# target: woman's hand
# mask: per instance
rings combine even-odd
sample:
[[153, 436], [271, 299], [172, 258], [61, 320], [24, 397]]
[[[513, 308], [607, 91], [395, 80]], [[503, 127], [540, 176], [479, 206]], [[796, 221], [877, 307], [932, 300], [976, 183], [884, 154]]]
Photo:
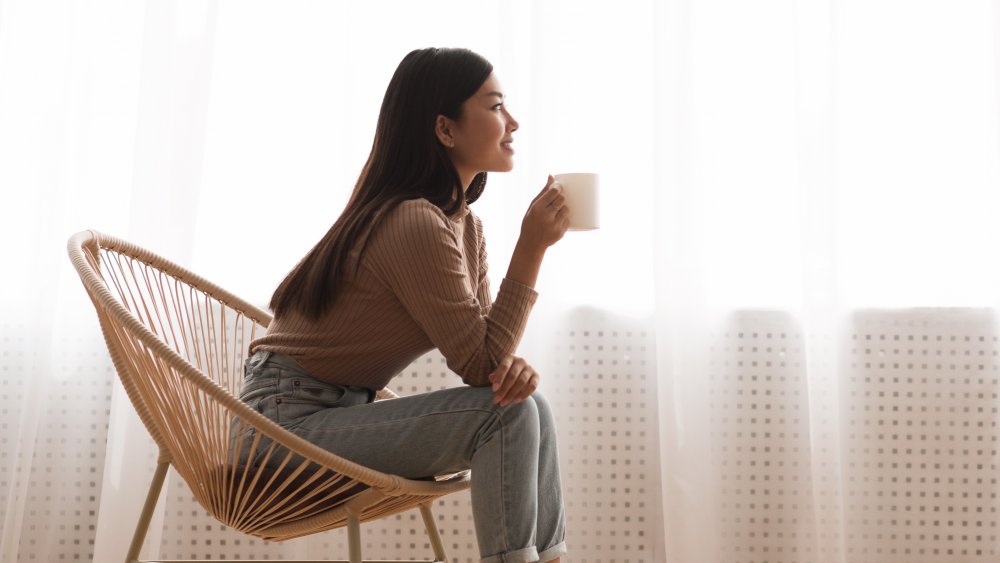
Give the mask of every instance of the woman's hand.
[[565, 197], [562, 192], [562, 186], [550, 175], [545, 186], [541, 191], [532, 201], [522, 222], [520, 243], [532, 244], [543, 250], [561, 239], [567, 230], [569, 221], [568, 217], [569, 209], [565, 204]]
[[489, 377], [494, 394], [493, 403], [503, 406], [513, 403], [520, 403], [528, 397], [538, 388], [539, 376], [531, 366], [522, 358], [511, 355], [507, 355]]
[[507, 274], [507, 278], [533, 289], [547, 248], [562, 238], [568, 227], [568, 208], [565, 204], [565, 197], [562, 192], [562, 188], [550, 175], [544, 188], [532, 201], [522, 222], [520, 236], [515, 246]]

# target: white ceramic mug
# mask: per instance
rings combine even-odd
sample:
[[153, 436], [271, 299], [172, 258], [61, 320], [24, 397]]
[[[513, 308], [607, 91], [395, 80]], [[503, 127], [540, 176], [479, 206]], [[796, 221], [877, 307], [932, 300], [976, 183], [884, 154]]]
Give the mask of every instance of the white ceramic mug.
[[599, 175], [594, 173], [564, 173], [555, 175], [554, 180], [563, 186], [563, 194], [566, 199], [566, 204], [569, 208], [569, 225], [568, 230], [580, 231], [585, 230], [594, 230], [599, 228]]

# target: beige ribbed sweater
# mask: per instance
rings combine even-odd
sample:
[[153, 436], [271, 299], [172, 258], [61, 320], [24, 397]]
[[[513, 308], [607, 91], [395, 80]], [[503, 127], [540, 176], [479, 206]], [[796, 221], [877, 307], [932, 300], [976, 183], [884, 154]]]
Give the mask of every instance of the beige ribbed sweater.
[[344, 282], [333, 307], [315, 323], [296, 313], [275, 316], [265, 335], [250, 344], [251, 353], [261, 348], [291, 356], [316, 378], [333, 383], [381, 389], [414, 360], [431, 349], [438, 348], [453, 371], [460, 375], [465, 383], [476, 386], [489, 386], [488, 376], [504, 356], [515, 351], [538, 293], [530, 287], [505, 278], [493, 303], [487, 276], [487, 258], [481, 220], [466, 207], [451, 219], [424, 198], [404, 202], [391, 212], [372, 234], [356, 278]]

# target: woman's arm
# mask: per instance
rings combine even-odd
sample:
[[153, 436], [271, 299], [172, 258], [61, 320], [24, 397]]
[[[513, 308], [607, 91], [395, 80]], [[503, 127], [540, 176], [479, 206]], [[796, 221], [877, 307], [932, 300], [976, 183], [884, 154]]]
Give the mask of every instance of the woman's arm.
[[[565, 199], [561, 192], [561, 188], [549, 175], [547, 184], [533, 201], [523, 222], [521, 234], [515, 248], [506, 277], [530, 287], [534, 287], [546, 249], [563, 237], [568, 225], [568, 208], [564, 205]], [[508, 353], [489, 376], [494, 394], [494, 402], [505, 406], [512, 402], [520, 403], [537, 388], [539, 381], [537, 372], [521, 358]]]
[[546, 185], [531, 203], [522, 223], [521, 232], [513, 253], [506, 277], [529, 287], [535, 286], [545, 252], [549, 246], [560, 240], [567, 230], [569, 209], [565, 205], [565, 199], [560, 185], [554, 182], [553, 176], [549, 176]]
[[535, 286], [545, 252], [547, 247], [540, 247], [536, 244], [519, 239], [515, 247], [507, 273], [507, 278], [532, 288]]
[[512, 258], [508, 277], [503, 280], [496, 299], [485, 314], [469, 281], [460, 240], [449, 226], [449, 220], [437, 207], [423, 199], [404, 202], [386, 218], [386, 225], [373, 235], [367, 250], [369, 268], [391, 289], [407, 312], [445, 357], [449, 367], [461, 376], [467, 384], [477, 386], [490, 385], [489, 376], [507, 355], [514, 353], [537, 295], [533, 288], [545, 249], [565, 233], [565, 212], [558, 208], [562, 197], [558, 189], [550, 189], [551, 181], [533, 201], [522, 223], [521, 235]]
[[421, 199], [405, 202], [387, 216], [383, 225], [373, 234], [366, 252], [365, 266], [393, 293], [407, 313], [445, 358], [449, 367], [469, 385], [480, 386], [489, 385], [488, 376], [504, 357], [515, 350], [537, 295], [532, 288], [514, 280], [503, 279], [493, 306], [483, 307], [479, 302], [468, 272], [461, 239], [442, 212], [428, 201]]

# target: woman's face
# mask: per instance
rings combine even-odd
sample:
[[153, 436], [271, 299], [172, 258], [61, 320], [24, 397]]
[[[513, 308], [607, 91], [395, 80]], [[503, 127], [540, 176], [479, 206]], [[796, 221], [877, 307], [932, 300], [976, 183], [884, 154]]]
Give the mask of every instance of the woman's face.
[[507, 110], [501, 86], [492, 72], [477, 92], [463, 103], [461, 117], [457, 122], [440, 115], [437, 121], [437, 137], [446, 147], [465, 187], [469, 185], [477, 173], [490, 171], [503, 172], [510, 171], [513, 167], [512, 133], [518, 129], [519, 124]]

